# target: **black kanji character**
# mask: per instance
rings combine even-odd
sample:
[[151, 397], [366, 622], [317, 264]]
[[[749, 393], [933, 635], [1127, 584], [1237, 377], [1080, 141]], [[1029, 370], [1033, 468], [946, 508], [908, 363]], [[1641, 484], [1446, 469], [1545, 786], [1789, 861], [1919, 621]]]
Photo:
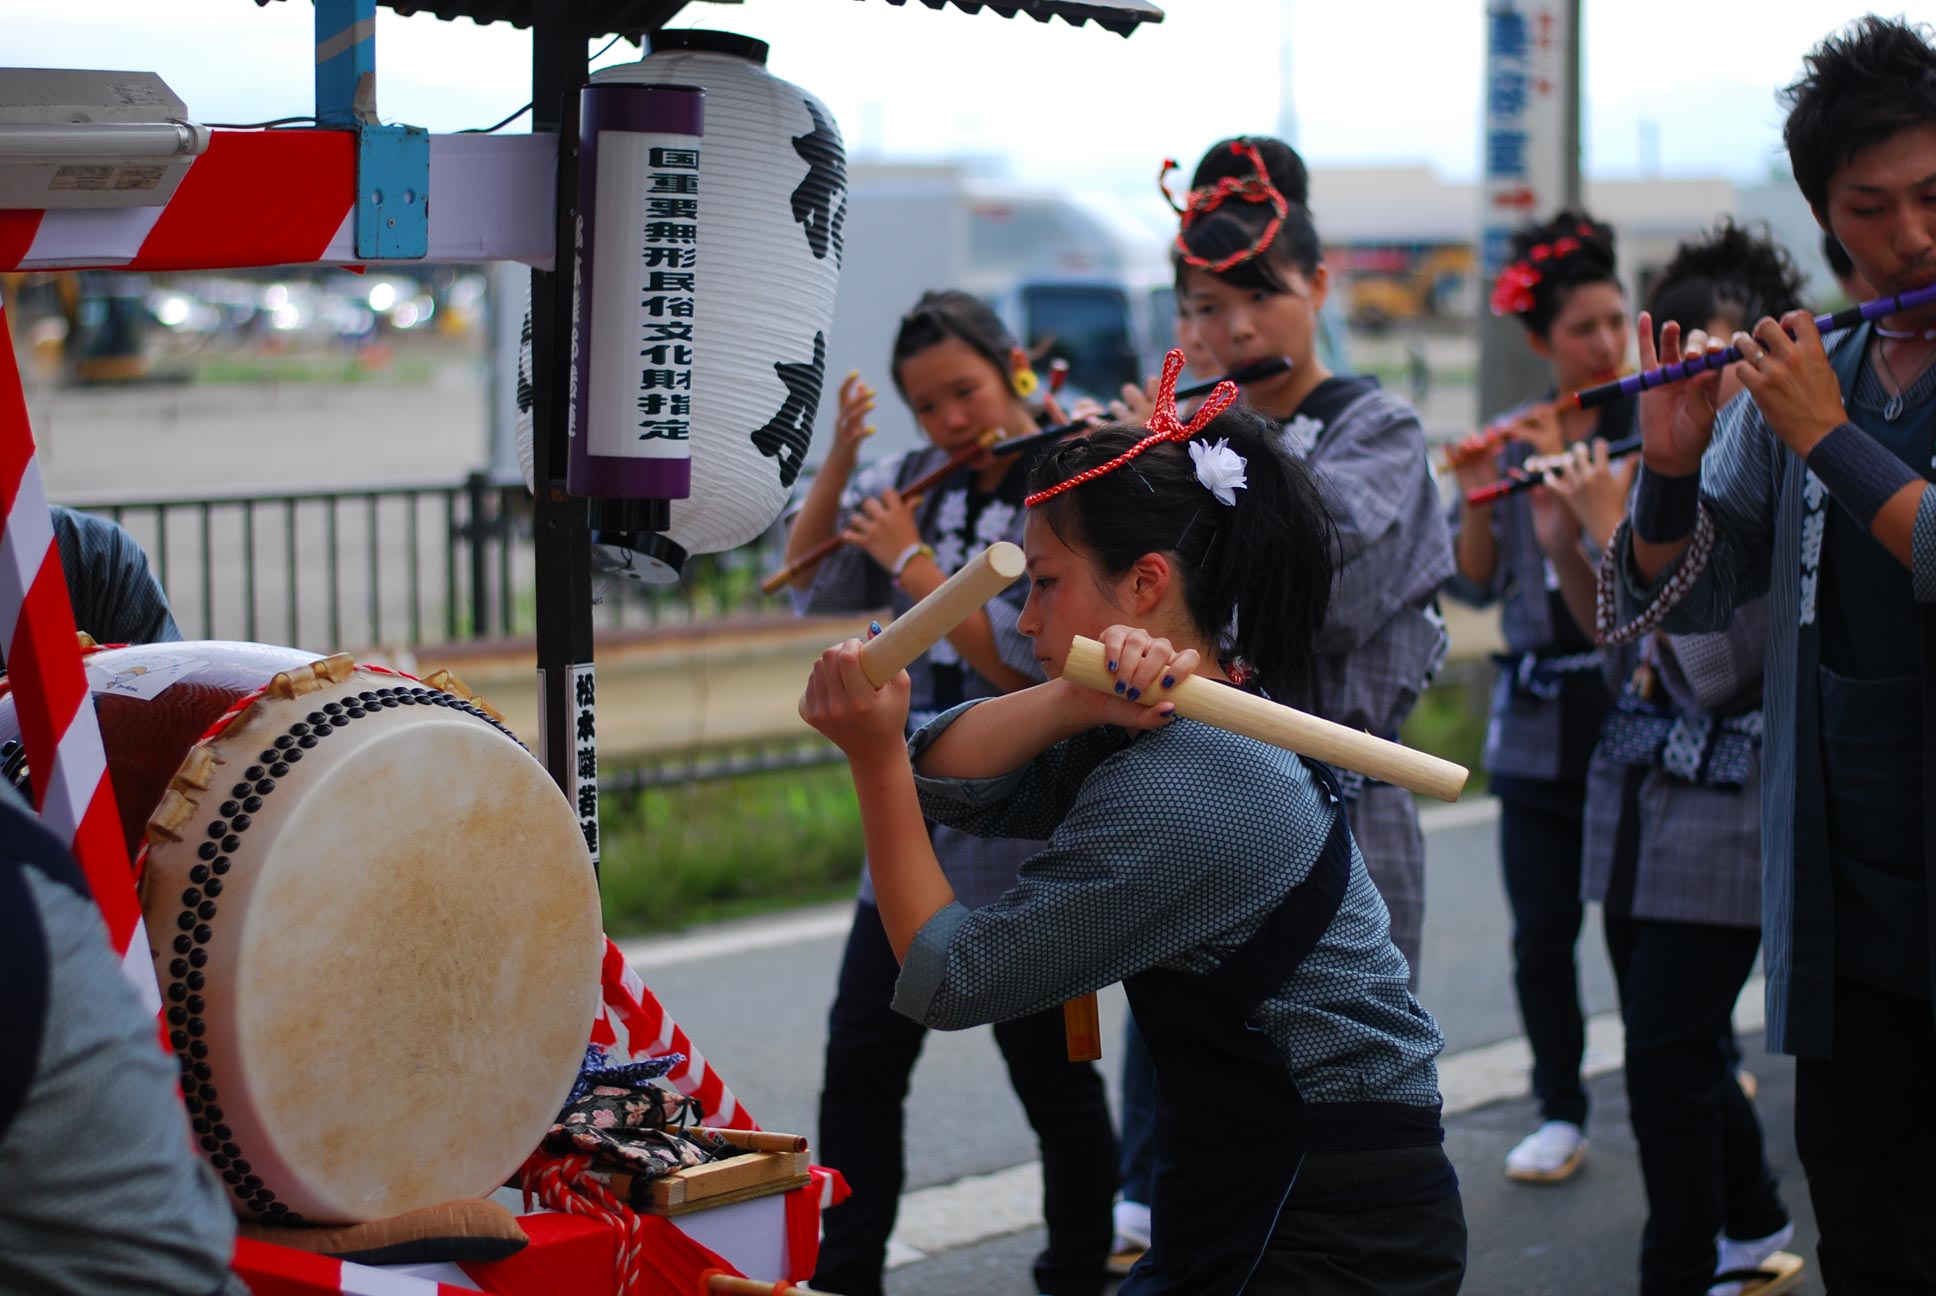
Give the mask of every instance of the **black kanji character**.
[[808, 363], [775, 363], [774, 368], [789, 392], [780, 410], [770, 422], [752, 433], [752, 441], [762, 454], [779, 460], [781, 485], [789, 488], [798, 476], [811, 440], [812, 428], [823, 385], [826, 346], [824, 333], [816, 332], [813, 359]]
[[846, 206], [847, 179], [843, 147], [837, 127], [814, 100], [804, 101], [813, 121], [814, 130], [791, 140], [797, 154], [809, 164], [809, 171], [790, 196], [795, 221], [802, 225], [815, 259], [824, 260], [830, 251], [841, 253], [841, 232]]

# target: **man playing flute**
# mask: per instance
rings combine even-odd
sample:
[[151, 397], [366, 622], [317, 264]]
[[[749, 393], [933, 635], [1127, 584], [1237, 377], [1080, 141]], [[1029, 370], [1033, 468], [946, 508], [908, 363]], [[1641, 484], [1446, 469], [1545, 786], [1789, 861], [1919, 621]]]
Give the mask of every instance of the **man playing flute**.
[[[1601, 574], [1601, 631], [1626, 642], [1660, 625], [1678, 632], [1722, 629], [1737, 606], [1766, 593], [1771, 621], [1764, 686], [1763, 855], [1768, 1047], [1797, 1055], [1796, 1136], [1820, 1228], [1819, 1258], [1829, 1290], [1936, 1290], [1935, 1126], [1926, 1113], [1936, 1055], [1930, 880], [1936, 829], [1936, 489], [1936, 309], [1925, 308], [1856, 327], [1826, 344], [1805, 312], [1721, 338], [1665, 326], [1656, 357], [1650, 321], [1640, 327], [1642, 366], [1733, 343], [1750, 363], [1738, 367], [1747, 393], [1716, 414], [1714, 372], [1642, 397], [1643, 466], [1630, 519], [1616, 535]], [[1880, 293], [1891, 294], [1936, 283], [1936, 52], [1927, 29], [1869, 17], [1821, 42], [1788, 92], [1785, 138], [1797, 183], [1816, 217]]]

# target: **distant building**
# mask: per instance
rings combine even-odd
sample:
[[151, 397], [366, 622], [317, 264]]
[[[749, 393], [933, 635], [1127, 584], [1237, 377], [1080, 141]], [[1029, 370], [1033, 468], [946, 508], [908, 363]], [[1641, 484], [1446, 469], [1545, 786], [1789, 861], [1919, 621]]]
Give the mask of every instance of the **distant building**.
[[[1485, 305], [1486, 294], [1476, 282], [1479, 189], [1477, 183], [1446, 180], [1426, 166], [1313, 169], [1310, 190], [1314, 218], [1327, 243], [1327, 258], [1353, 323], [1370, 327], [1411, 320], [1464, 321]], [[1616, 227], [1623, 275], [1632, 300], [1681, 243], [1727, 215], [1742, 221], [1766, 221], [1811, 276], [1811, 297], [1833, 292], [1816, 252], [1820, 238], [1811, 214], [1791, 183], [1742, 187], [1720, 177], [1588, 181], [1586, 188], [1588, 210]]]

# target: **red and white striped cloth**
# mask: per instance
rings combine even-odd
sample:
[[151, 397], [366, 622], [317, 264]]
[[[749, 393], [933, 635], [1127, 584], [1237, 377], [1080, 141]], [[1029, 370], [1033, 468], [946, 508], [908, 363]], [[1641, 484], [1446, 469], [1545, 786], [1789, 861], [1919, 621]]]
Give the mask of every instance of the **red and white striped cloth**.
[[678, 1052], [687, 1059], [668, 1073], [665, 1079], [681, 1093], [698, 1100], [705, 1124], [725, 1128], [759, 1129], [758, 1124], [725, 1084], [723, 1080], [608, 938], [602, 968], [603, 1007], [593, 1030], [592, 1043], [609, 1047], [615, 1060], [647, 1060]]
[[[358, 265], [354, 242], [355, 138], [350, 132], [313, 130], [214, 131], [208, 151], [194, 160], [166, 206], [107, 209], [0, 209], [0, 270], [46, 270], [98, 267], [158, 271], [311, 264]], [[545, 270], [554, 259], [556, 135], [442, 136], [431, 137], [429, 262], [519, 261]]]
[[29, 767], [35, 771], [36, 807], [44, 823], [68, 844], [87, 878], [125, 972], [150, 1010], [159, 1012], [161, 1000], [89, 688], [9, 332], [0, 313], [0, 514], [4, 514], [4, 531], [0, 533], [0, 630]]

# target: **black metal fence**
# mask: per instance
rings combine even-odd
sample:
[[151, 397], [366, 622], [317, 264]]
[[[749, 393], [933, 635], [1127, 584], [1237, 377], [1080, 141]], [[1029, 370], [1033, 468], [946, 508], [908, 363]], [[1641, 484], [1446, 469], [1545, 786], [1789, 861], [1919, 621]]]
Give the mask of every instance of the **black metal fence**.
[[[529, 635], [535, 623], [535, 597], [530, 498], [522, 483], [475, 473], [455, 482], [367, 484], [298, 491], [157, 497], [124, 493], [67, 498], [62, 503], [113, 518], [143, 544], [185, 636], [275, 642], [326, 652]], [[695, 556], [678, 586], [645, 587], [621, 578], [600, 580], [596, 622], [613, 627], [685, 623], [733, 613], [785, 612], [758, 592], [762, 554], [753, 545], [727, 554]]]

